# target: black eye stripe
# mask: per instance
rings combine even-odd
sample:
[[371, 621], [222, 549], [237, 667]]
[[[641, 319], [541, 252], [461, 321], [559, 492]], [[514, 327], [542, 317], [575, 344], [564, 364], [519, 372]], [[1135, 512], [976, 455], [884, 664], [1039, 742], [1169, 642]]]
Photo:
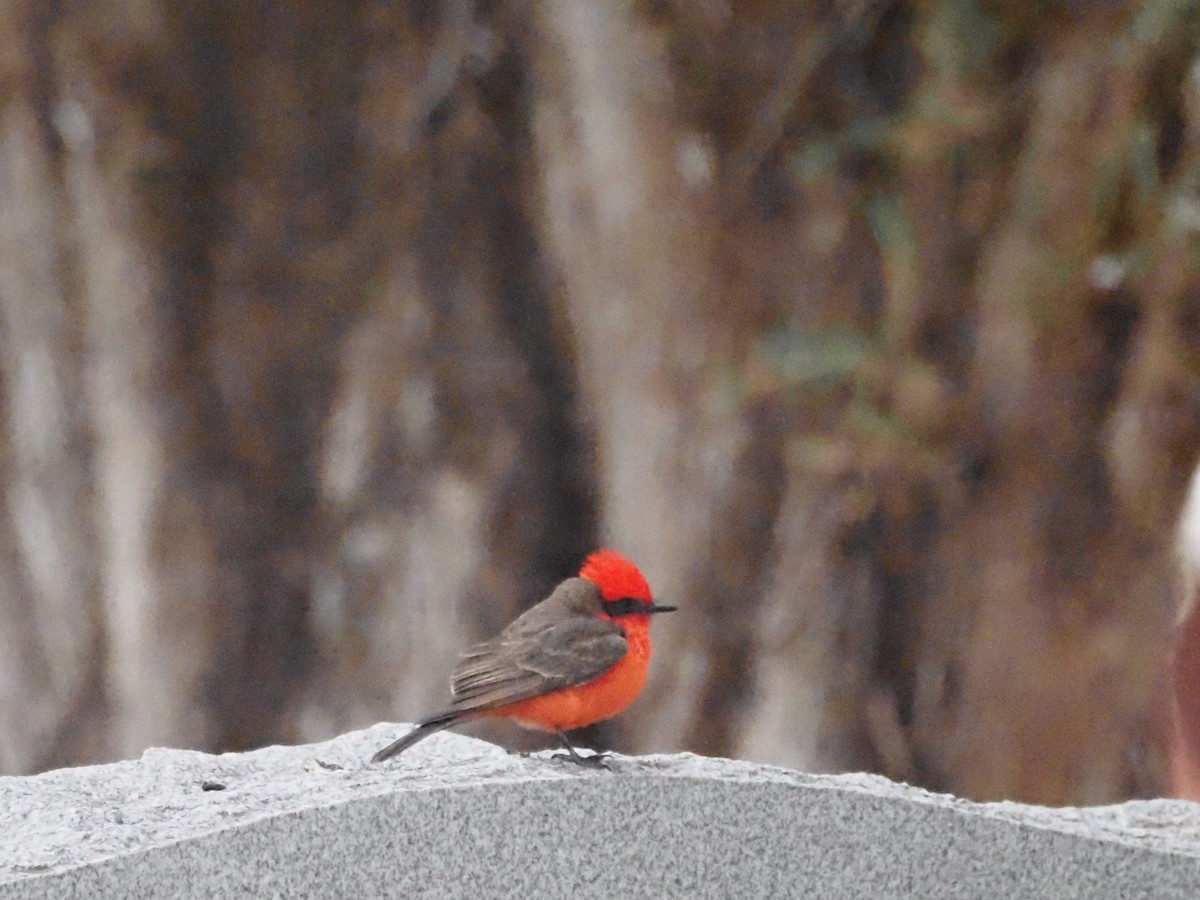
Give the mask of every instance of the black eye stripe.
[[634, 598], [626, 597], [613, 600], [607, 600], [603, 601], [604, 612], [611, 617], [619, 617], [636, 613], [644, 613], [651, 604]]

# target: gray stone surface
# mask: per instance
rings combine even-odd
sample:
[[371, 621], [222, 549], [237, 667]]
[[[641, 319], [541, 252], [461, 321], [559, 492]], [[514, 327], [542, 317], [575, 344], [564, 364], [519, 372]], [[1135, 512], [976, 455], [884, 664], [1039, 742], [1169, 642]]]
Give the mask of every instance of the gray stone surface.
[[975, 804], [865, 776], [820, 777], [743, 763], [690, 756], [616, 757], [609, 771], [584, 770], [540, 755], [520, 758], [484, 742], [450, 734], [432, 737], [390, 764], [369, 767], [363, 760], [398, 733], [398, 726], [378, 726], [321, 744], [217, 756], [188, 751], [150, 750], [137, 761], [0, 780], [0, 898], [125, 897], [614, 897], [1045, 898], [1200, 898], [1200, 806], [1182, 801], [1151, 801], [1104, 808], [1054, 810], [1010, 804]]

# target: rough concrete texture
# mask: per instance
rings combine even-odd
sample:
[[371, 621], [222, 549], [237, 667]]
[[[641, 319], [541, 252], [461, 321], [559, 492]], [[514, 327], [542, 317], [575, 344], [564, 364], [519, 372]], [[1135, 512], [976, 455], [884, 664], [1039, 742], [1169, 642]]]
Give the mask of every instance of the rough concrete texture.
[[363, 760], [398, 733], [399, 726], [379, 726], [321, 744], [216, 756], [189, 751], [149, 750], [138, 761], [0, 779], [0, 898], [213, 897], [654, 897], [1185, 898], [1200, 898], [1200, 804], [1157, 800], [1093, 809], [1048, 809], [1009, 804], [977, 804], [925, 792], [872, 776], [823, 777], [737, 762], [686, 755], [611, 759], [611, 771], [585, 769], [541, 755], [518, 757], [487, 743], [451, 734], [436, 735], [387, 765], [369, 766]]

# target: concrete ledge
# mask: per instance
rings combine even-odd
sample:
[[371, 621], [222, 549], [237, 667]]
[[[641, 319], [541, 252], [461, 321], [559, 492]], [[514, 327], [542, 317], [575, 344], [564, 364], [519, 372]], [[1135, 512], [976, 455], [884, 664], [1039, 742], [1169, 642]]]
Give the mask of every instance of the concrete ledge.
[[1054, 810], [1010, 804], [974, 804], [865, 776], [821, 777], [718, 759], [678, 756], [613, 759], [611, 771], [587, 771], [540, 755], [520, 758], [484, 742], [449, 734], [434, 736], [389, 765], [366, 766], [364, 759], [398, 733], [398, 726], [379, 726], [321, 744], [215, 756], [189, 751], [149, 750], [141, 760], [0, 780], [0, 898], [125, 897], [573, 897], [821, 897], [1200, 898], [1200, 806], [1185, 801], [1147, 801], [1102, 808]]

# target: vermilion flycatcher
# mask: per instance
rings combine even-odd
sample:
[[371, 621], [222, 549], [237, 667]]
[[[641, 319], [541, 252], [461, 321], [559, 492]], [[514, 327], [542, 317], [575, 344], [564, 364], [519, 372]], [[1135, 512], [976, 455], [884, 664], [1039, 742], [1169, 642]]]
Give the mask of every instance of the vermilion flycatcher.
[[514, 620], [498, 636], [466, 650], [451, 677], [451, 707], [420, 722], [416, 728], [375, 754], [371, 762], [384, 761], [439, 730], [476, 718], [511, 718], [526, 727], [555, 732], [575, 762], [597, 760], [601, 756], [581, 757], [566, 738], [565, 731], [596, 723], [617, 714], [632, 702], [645, 684], [651, 652], [649, 633], [650, 615], [673, 611], [676, 607], [655, 605], [646, 580], [634, 564], [613, 550], [601, 549], [587, 558], [578, 576], [560, 583], [550, 596]]

